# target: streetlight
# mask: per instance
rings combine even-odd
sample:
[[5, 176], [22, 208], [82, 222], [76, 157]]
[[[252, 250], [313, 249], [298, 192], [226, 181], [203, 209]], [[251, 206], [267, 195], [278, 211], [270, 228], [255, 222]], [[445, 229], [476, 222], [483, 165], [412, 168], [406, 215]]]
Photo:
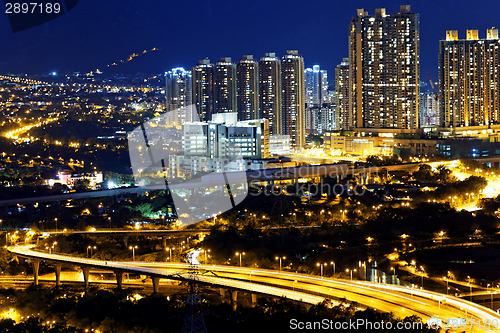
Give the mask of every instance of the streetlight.
[[317, 263], [317, 266], [320, 267], [320, 274], [322, 278], [323, 276], [323, 267], [327, 265], [327, 263]]
[[470, 276], [467, 276], [468, 281], [468, 285], [470, 288], [470, 299], [472, 302], [472, 287], [471, 280]]
[[58, 232], [58, 228], [57, 221], [58, 223], [58, 218], [56, 216], [55, 220], [54, 218], [55, 222], [56, 234]]
[[446, 294], [448, 294], [448, 288], [449, 290], [448, 283], [448, 277], [446, 276], [442, 278], [446, 281]]
[[297, 284], [297, 280], [294, 280], [292, 286], [292, 291], [294, 294], [294, 286], [296, 282]]
[[353, 278], [353, 271], [355, 272], [358, 270], [354, 269], [350, 269], [348, 268], [347, 267], [346, 272], [350, 272], [350, 279], [352, 282]]
[[391, 272], [392, 270], [393, 276], [393, 280], [392, 278], [394, 284], [395, 282], [396, 284], [395, 280], [395, 268], [394, 267], [390, 267]]
[[97, 249], [96, 248], [96, 246], [93, 246], [93, 247], [89, 245], [87, 248], [87, 258], [89, 255], [89, 249], [90, 251], [90, 257], [94, 256], [93, 255], [93, 250]]
[[275, 257], [275, 260], [279, 260], [279, 271], [283, 270], [282, 269], [282, 260], [284, 260], [287, 258], [284, 256], [282, 257]]
[[335, 263], [336, 262], [332, 261], [330, 263], [333, 267], [333, 277], [335, 277]]
[[138, 247], [137, 245], [135, 246], [129, 246], [129, 249], [132, 250], [133, 254], [133, 261], [135, 261], [135, 249], [139, 248]]
[[424, 277], [424, 270], [423, 266], [420, 266], [421, 272], [420, 271], [421, 277], [421, 286], [423, 290], [424, 285], [423, 287]]
[[239, 256], [240, 267], [242, 267], [242, 255], [244, 255], [247, 253], [243, 252], [236, 252], [236, 256]]
[[0, 230], [3, 231], [3, 223], [2, 225], [3, 220], [1, 218], [0, 221]]
[[201, 250], [204, 252], [205, 261], [203, 262], [206, 264], [208, 264], [207, 257], [207, 252], [210, 252], [210, 249], [204, 250], [206, 249]]
[[175, 250], [175, 247], [168, 247], [167, 246], [166, 251], [169, 251], [169, 262], [173, 261], [172, 260], [172, 250]]

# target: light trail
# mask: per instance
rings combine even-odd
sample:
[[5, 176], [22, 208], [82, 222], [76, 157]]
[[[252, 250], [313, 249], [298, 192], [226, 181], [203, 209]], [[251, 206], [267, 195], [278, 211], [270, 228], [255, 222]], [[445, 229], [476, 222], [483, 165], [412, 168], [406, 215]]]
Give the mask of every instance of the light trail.
[[[311, 303], [316, 303], [326, 298], [334, 300], [333, 304], [338, 304], [340, 300], [344, 298], [350, 301], [357, 302], [360, 306], [373, 308], [387, 312], [394, 312], [396, 316], [404, 317], [415, 314], [422, 317], [424, 321], [434, 316], [444, 319], [453, 318], [466, 318], [484, 321], [487, 320], [500, 322], [500, 315], [490, 309], [474, 303], [454, 297], [426, 290], [367, 282], [323, 278], [310, 275], [279, 271], [228, 266], [201, 265], [197, 268], [202, 272], [208, 273], [199, 275], [200, 281], [211, 284], [275, 296], [284, 297]], [[171, 279], [186, 279], [190, 276], [183, 272], [189, 269], [189, 264], [169, 263], [123, 262], [116, 262], [79, 258], [57, 254], [49, 254], [32, 250], [33, 245], [18, 245], [8, 249], [13, 253], [27, 258], [56, 262], [73, 265], [98, 268], [104, 270], [129, 272]], [[475, 332], [492, 332], [495, 330], [481, 330], [476, 327]]]

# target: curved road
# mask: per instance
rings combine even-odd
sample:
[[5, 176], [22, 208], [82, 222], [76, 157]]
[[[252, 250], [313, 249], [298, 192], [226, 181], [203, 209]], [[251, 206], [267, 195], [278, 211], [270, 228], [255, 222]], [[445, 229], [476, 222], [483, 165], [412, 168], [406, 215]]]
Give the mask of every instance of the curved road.
[[[500, 315], [487, 308], [465, 300], [430, 291], [399, 286], [372, 283], [368, 282], [321, 278], [317, 276], [287, 272], [231, 266], [199, 265], [196, 269], [201, 273], [196, 277], [200, 282], [257, 293], [287, 298], [313, 304], [328, 299], [333, 300], [332, 304], [339, 304], [342, 299], [356, 302], [362, 307], [370, 307], [387, 312], [392, 312], [398, 317], [404, 317], [412, 315], [419, 315], [424, 321], [435, 315], [442, 319], [453, 318], [465, 318], [491, 322], [495, 320], [500, 323]], [[58, 254], [50, 254], [33, 250], [33, 245], [17, 245], [9, 248], [10, 252], [22, 257], [55, 263], [90, 268], [97, 268], [110, 271], [136, 273], [161, 278], [184, 280], [192, 278], [186, 271], [191, 268], [188, 264], [172, 263], [116, 262], [79, 258]], [[495, 330], [481, 330], [476, 326], [474, 332], [487, 332]]]

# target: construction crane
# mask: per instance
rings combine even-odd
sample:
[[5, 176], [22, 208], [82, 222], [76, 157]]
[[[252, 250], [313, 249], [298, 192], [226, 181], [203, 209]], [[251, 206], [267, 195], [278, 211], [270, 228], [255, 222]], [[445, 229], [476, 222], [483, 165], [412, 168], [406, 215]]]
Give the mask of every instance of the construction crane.
[[428, 76], [431, 87], [433, 91], [435, 100], [438, 101], [439, 97], [439, 93], [436, 89], [429, 73], [430, 72], [427, 72], [427, 76]]

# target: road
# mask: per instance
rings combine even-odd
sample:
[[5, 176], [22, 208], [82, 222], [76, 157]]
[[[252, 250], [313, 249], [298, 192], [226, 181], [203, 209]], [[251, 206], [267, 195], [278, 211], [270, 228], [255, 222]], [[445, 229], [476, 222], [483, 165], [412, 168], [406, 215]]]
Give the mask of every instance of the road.
[[[428, 163], [434, 168], [443, 165], [447, 166], [449, 169], [453, 171], [453, 175], [459, 180], [462, 181], [472, 176], [481, 176], [485, 178], [488, 182], [487, 186], [483, 190], [480, 196], [482, 198], [493, 198], [500, 195], [500, 178], [492, 174], [483, 173], [479, 173], [474, 170], [470, 170], [470, 171], [459, 168], [459, 160], [443, 161]], [[465, 210], [472, 212], [482, 209], [478, 207], [478, 200], [472, 200], [454, 208], [458, 211]], [[470, 197], [473, 199], [475, 197]]]
[[42, 232], [42, 236], [55, 235], [66, 235], [75, 234], [84, 235], [107, 236], [134, 236], [138, 235], [145, 236], [163, 236], [177, 234], [201, 234], [206, 235], [211, 231], [207, 229], [190, 229], [174, 230], [170, 230], [152, 229], [154, 230], [146, 229], [131, 229], [127, 230], [121, 229], [93, 229], [88, 231], [62, 230], [58, 231], [54, 230], [46, 230]]
[[[404, 317], [412, 315], [420, 316], [424, 321], [433, 316], [437, 316], [443, 319], [452, 318], [473, 318], [477, 320], [496, 320], [500, 322], [500, 315], [490, 309], [468, 301], [430, 291], [399, 286], [338, 279], [323, 278], [311, 275], [241, 267], [227, 266], [201, 265], [196, 267], [200, 274], [196, 277], [199, 281], [217, 286], [280, 297], [284, 297], [312, 304], [317, 303], [325, 299], [332, 299], [334, 304], [338, 304], [343, 299], [357, 303], [359, 307], [369, 307], [388, 312], [392, 312], [398, 317]], [[59, 254], [50, 254], [34, 251], [31, 245], [17, 245], [8, 249], [19, 256], [51, 262], [75, 266], [97, 268], [105, 270], [135, 273], [162, 278], [184, 280], [191, 277], [186, 271], [191, 267], [187, 264], [173, 263], [120, 262], [103, 261], [72, 257]], [[476, 328], [475, 332], [483, 332]]]

